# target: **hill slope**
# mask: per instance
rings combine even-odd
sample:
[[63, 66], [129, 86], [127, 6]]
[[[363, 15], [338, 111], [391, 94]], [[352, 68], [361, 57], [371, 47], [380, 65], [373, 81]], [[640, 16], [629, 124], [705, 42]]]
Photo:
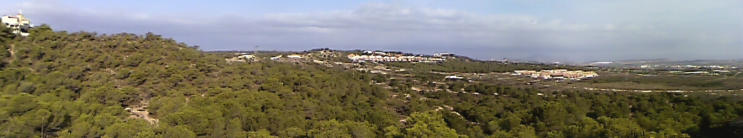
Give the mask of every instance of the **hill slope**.
[[[487, 137], [603, 137], [736, 136], [741, 134], [735, 121], [743, 112], [743, 104], [735, 98], [698, 95], [602, 93], [568, 92], [540, 92], [535, 90], [485, 84], [467, 84], [456, 88], [483, 94], [452, 93], [445, 91], [417, 92], [410, 89], [409, 83], [401, 82], [388, 89], [376, 84], [386, 76], [316, 65], [283, 63], [267, 61], [236, 64], [228, 64], [221, 56], [206, 54], [184, 44], [152, 34], [140, 35], [127, 34], [105, 35], [82, 32], [77, 33], [55, 32], [45, 25], [31, 30], [31, 36], [25, 38], [15, 37], [3, 29], [0, 33], [1, 48], [10, 50], [0, 52], [0, 137], [272, 137]], [[488, 71], [502, 68], [479, 62], [487, 69], [466, 69], [477, 71]], [[444, 71], [455, 64], [434, 65]]]

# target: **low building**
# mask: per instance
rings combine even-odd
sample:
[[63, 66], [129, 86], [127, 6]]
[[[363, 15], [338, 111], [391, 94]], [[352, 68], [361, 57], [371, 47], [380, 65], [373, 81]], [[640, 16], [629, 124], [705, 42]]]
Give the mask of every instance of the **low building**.
[[271, 57], [270, 60], [278, 60], [284, 56], [282, 55], [276, 55], [278, 56]]
[[520, 75], [531, 76], [532, 74], [536, 74], [538, 72], [531, 70], [517, 70], [515, 71], [514, 71], [516, 75]]
[[292, 55], [287, 55], [287, 58], [297, 59], [302, 58], [302, 56], [297, 54], [290, 54]]
[[456, 76], [446, 76], [445, 79], [448, 80], [459, 80], [464, 79], [464, 77]]
[[240, 59], [249, 60], [251, 60], [255, 58], [255, 56], [253, 55], [242, 55], [237, 57]]
[[235, 57], [229, 58], [224, 59], [228, 62], [240, 62], [253, 61], [255, 60], [255, 56], [253, 55], [240, 55]]

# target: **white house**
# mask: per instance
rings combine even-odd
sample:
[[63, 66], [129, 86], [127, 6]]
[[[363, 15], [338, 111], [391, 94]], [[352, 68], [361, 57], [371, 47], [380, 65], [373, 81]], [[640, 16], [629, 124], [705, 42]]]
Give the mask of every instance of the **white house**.
[[247, 60], [255, 58], [255, 56], [253, 55], [242, 55], [237, 58], [239, 58]]
[[446, 76], [445, 79], [450, 80], [459, 80], [463, 79], [463, 77], [457, 76]]
[[281, 55], [277, 55], [279, 56], [271, 57], [270, 60], [278, 60], [282, 57], [284, 56]]
[[26, 18], [20, 12], [15, 16], [3, 16], [0, 20], [6, 27], [11, 29], [13, 33], [18, 34], [22, 36], [28, 36], [29, 34], [28, 32], [32, 26], [30, 20]]
[[292, 55], [287, 55], [288, 59], [289, 58], [295, 59], [302, 58], [302, 56], [297, 54], [290, 54]]

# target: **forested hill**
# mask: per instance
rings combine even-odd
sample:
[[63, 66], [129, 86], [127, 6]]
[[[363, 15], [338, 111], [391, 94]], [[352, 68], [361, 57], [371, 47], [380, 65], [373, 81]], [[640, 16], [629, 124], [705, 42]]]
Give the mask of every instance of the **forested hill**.
[[[324, 137], [347, 136], [373, 137], [377, 135], [380, 126], [393, 126], [401, 117], [387, 107], [389, 92], [377, 86], [369, 85], [370, 75], [326, 69], [313, 66], [294, 66], [290, 64], [268, 63], [232, 65], [227, 64], [222, 57], [207, 55], [186, 45], [151, 34], [140, 36], [131, 34], [99, 35], [92, 33], [77, 33], [53, 32], [48, 26], [33, 28], [28, 38], [16, 38], [4, 31], [2, 41], [3, 50], [0, 83], [2, 91], [0, 118], [0, 137], [58, 136], [63, 137], [191, 137], [195, 136], [216, 137], [238, 137], [267, 135]], [[140, 106], [147, 103], [151, 118], [157, 119], [151, 124], [145, 120], [130, 115], [124, 108]]]
[[0, 29], [0, 125], [0, 137], [148, 137], [177, 138], [200, 137], [738, 137], [742, 136], [740, 116], [743, 112], [743, 103], [734, 97], [656, 93], [604, 93], [565, 91], [540, 92], [536, 90], [485, 84], [467, 84], [460, 89], [482, 93], [478, 95], [443, 91], [419, 92], [411, 90], [408, 82], [398, 82], [390, 88], [382, 86], [385, 76], [350, 70], [309, 64], [299, 64], [264, 61], [230, 64], [220, 55], [207, 54], [181, 43], [152, 34], [141, 35], [127, 34], [104, 35], [82, 32], [75, 33], [55, 32], [46, 25], [31, 29], [29, 37], [17, 37], [4, 28]]

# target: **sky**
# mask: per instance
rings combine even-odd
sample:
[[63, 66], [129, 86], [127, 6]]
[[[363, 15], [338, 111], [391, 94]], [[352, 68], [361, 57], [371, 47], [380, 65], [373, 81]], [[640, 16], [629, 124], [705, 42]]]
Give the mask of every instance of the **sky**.
[[63, 0], [3, 0], [4, 4], [0, 4], [0, 14], [11, 15], [22, 9], [25, 16], [29, 17], [35, 25], [46, 24], [59, 31], [77, 32], [83, 31], [101, 34], [130, 33], [142, 34], [151, 32], [192, 45], [197, 45], [204, 51], [223, 50], [265, 50], [302, 51], [317, 48], [327, 48], [345, 50], [387, 50], [426, 54], [445, 52], [486, 60], [507, 58], [516, 60], [557, 61], [566, 62], [611, 61], [638, 59], [668, 59], [683, 60], [706, 59], [743, 59], [743, 0], [600, 0], [429, 0], [215, 0]]

